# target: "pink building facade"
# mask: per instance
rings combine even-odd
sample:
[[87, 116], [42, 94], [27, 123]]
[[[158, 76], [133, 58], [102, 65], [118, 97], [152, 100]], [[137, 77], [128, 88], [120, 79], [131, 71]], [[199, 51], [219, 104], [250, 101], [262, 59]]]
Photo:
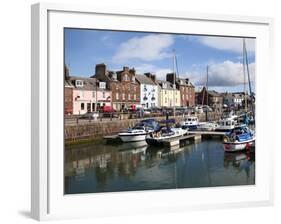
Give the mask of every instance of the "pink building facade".
[[96, 100], [95, 91], [78, 89], [74, 89], [73, 92], [73, 114], [76, 115], [85, 114], [85, 113], [94, 111]]
[[102, 89], [98, 89], [97, 92], [97, 109], [99, 110], [102, 108], [100, 107], [107, 106], [111, 106], [111, 103], [112, 95], [110, 90]]
[[93, 78], [89, 78], [75, 77], [71, 76], [70, 78], [73, 86], [73, 95], [72, 93], [73, 99], [73, 114], [76, 115], [81, 115], [90, 112], [98, 111], [104, 106], [111, 106], [111, 99], [112, 95], [110, 90], [106, 88], [106, 83], [104, 82], [100, 82], [97, 80]]

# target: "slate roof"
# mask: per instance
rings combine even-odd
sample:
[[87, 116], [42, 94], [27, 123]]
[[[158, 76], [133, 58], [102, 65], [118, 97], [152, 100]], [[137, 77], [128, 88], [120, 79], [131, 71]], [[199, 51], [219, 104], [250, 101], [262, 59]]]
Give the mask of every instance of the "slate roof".
[[[161, 85], [159, 86], [163, 89], [167, 89], [172, 90], [174, 89], [172, 83], [166, 81], [158, 80], [156, 81], [158, 85]], [[166, 83], [167, 84], [167, 88], [163, 88], [163, 84]]]
[[70, 88], [74, 88], [73, 84], [72, 84], [71, 80], [65, 80], [64, 83], [65, 87]]
[[[71, 83], [74, 89], [81, 90], [103, 90], [105, 89], [96, 88], [96, 82], [97, 82], [96, 78], [89, 78], [77, 76], [70, 76], [68, 82], [72, 82]], [[83, 82], [83, 86], [79, 87], [81, 86], [75, 86], [75, 81], [77, 80], [82, 80]]]
[[138, 82], [142, 84], [155, 85], [157, 84], [150, 78], [149, 78], [145, 75], [136, 75], [135, 77]]
[[219, 93], [213, 90], [208, 90], [208, 95], [210, 95], [216, 97], [221, 97], [223, 96]]

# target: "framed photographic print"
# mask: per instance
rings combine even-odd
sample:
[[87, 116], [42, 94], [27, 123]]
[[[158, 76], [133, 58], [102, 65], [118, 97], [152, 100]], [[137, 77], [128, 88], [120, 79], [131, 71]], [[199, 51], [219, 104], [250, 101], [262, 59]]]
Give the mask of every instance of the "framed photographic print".
[[197, 13], [152, 11], [116, 9], [98, 9], [94, 7], [40, 3], [32, 6], [32, 201], [32, 217], [41, 220], [61, 218], [91, 217], [175, 211], [194, 209], [254, 206], [271, 204], [273, 200], [272, 142], [270, 132], [270, 116], [265, 108], [271, 108], [270, 93], [272, 50], [272, 19], [251, 17], [201, 14]]

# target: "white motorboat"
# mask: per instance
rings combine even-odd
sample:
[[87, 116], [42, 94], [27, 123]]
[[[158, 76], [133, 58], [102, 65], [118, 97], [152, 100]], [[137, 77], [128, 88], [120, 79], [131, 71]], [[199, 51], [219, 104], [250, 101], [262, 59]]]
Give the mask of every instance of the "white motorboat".
[[221, 118], [218, 123], [218, 127], [214, 130], [216, 131], [227, 132], [234, 129], [237, 124], [237, 122], [238, 116], [233, 113], [235, 112], [231, 111], [228, 115], [229, 116], [223, 117]]
[[212, 122], [203, 122], [198, 124], [200, 125], [196, 128], [199, 130], [204, 131], [214, 131], [220, 126], [216, 123]]
[[125, 142], [131, 142], [144, 141], [146, 136], [147, 135], [155, 131], [152, 129], [148, 129], [143, 126], [138, 126], [140, 127], [135, 127], [131, 129], [128, 129], [124, 131], [119, 133], [118, 135], [124, 143]]
[[163, 141], [179, 137], [183, 136], [187, 134], [187, 130], [186, 129], [169, 127], [162, 127], [159, 132], [154, 133], [147, 136], [146, 139], [147, 144], [151, 145], [160, 146], [158, 145], [163, 145]]
[[231, 118], [222, 118], [224, 119], [220, 119], [218, 123], [218, 127], [216, 127], [215, 131], [227, 132], [234, 129], [236, 124], [237, 124], [237, 121]]
[[182, 128], [185, 129], [192, 130], [197, 129], [197, 128], [199, 125], [199, 121], [197, 117], [195, 116], [187, 116], [189, 117], [185, 117], [187, 118], [182, 122], [181, 123]]
[[145, 137], [149, 134], [159, 130], [160, 128], [160, 127], [157, 121], [153, 119], [145, 119], [147, 120], [142, 120], [142, 121], [132, 128], [130, 128], [119, 133], [118, 135], [120, 139], [124, 142], [130, 142], [145, 141]]

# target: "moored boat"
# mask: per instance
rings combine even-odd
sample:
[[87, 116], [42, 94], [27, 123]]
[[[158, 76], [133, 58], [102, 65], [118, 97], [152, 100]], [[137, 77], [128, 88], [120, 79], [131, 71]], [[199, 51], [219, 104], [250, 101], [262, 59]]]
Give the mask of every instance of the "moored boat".
[[215, 128], [215, 131], [227, 132], [233, 130], [237, 124], [237, 122], [238, 116], [233, 113], [235, 112], [231, 111], [228, 115], [228, 116], [223, 117], [219, 120], [218, 125], [219, 126]]
[[153, 119], [147, 119], [142, 121], [132, 128], [130, 128], [119, 133], [118, 135], [122, 142], [130, 142], [145, 141], [145, 137], [149, 134], [159, 130], [160, 128], [159, 124]]
[[186, 135], [187, 134], [187, 130], [186, 129], [169, 127], [170, 126], [165, 126], [167, 127], [162, 127], [160, 131], [155, 133], [153, 133], [147, 136], [145, 140], [146, 140], [147, 144], [152, 145], [159, 146], [163, 145], [164, 140], [168, 140]]
[[249, 150], [252, 148], [250, 147], [254, 147], [255, 141], [255, 135], [254, 131], [250, 130], [246, 125], [243, 125], [236, 127], [225, 135], [224, 140], [224, 150], [227, 152], [232, 152], [244, 150], [248, 149]]
[[212, 122], [203, 122], [198, 124], [200, 125], [197, 127], [198, 130], [203, 131], [214, 131], [220, 126], [216, 123]]
[[193, 130], [197, 129], [197, 128], [199, 125], [199, 121], [197, 117], [195, 116], [188, 116], [182, 123], [181, 121], [181, 125], [183, 129]]

